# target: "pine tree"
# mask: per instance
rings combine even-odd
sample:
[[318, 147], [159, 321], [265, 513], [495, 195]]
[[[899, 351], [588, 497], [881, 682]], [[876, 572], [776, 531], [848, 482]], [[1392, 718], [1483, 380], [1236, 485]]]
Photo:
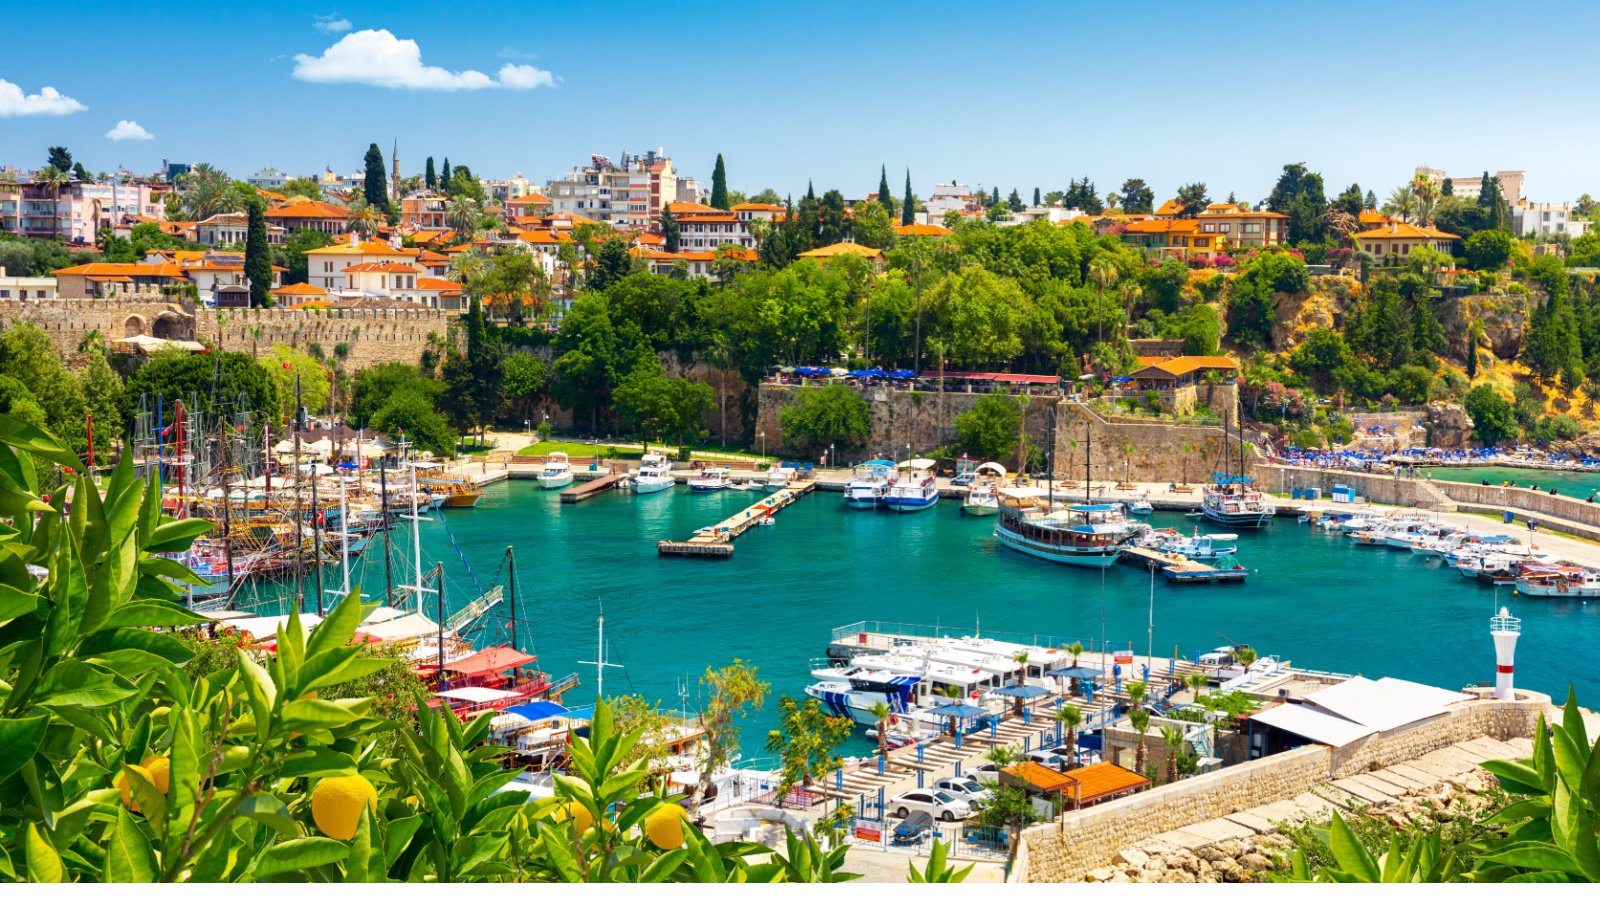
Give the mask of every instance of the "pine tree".
[[428, 190], [436, 190], [438, 184], [433, 157], [429, 156], [426, 160], [425, 169], [425, 185]]
[[1365, 195], [1364, 200], [1364, 207], [1368, 210], [1377, 210], [1377, 199], [1374, 191], [1368, 190]]
[[723, 157], [719, 152], [716, 158], [712, 178], [712, 187], [710, 201], [710, 205], [716, 208], [725, 210], [729, 208], [729, 204], [726, 173]]
[[1449, 348], [1441, 325], [1434, 311], [1431, 297], [1432, 291], [1425, 289], [1417, 292], [1413, 302], [1413, 349], [1418, 358], [1417, 364], [1431, 367], [1433, 354], [1443, 354]]
[[1013, 188], [1007, 199], [1009, 208], [1014, 211], [1021, 209], [1023, 205], [1020, 194], [1016, 188]]
[[882, 166], [880, 173], [880, 183], [878, 191], [878, 202], [883, 205], [892, 221], [896, 213], [894, 199], [889, 190], [886, 173], [886, 166]]
[[807, 192], [804, 199], [807, 200], [813, 201], [817, 200], [812, 181], [808, 179], [808, 185]]
[[250, 304], [253, 308], [266, 308], [272, 305], [270, 293], [272, 272], [272, 259], [268, 241], [268, 232], [264, 217], [264, 206], [260, 200], [252, 199], [248, 204], [247, 216], [248, 220], [245, 254], [244, 273], [249, 282]]
[[447, 156], [443, 158], [443, 163], [439, 178], [439, 189], [449, 194], [453, 172], [451, 165]]
[[992, 195], [990, 205], [993, 206], [997, 206], [1000, 201], [1000, 197], [998, 188], [996, 185], [992, 191]]
[[63, 172], [71, 172], [74, 164], [72, 155], [65, 146], [52, 146], [47, 149], [47, 164]]
[[1447, 197], [1454, 196], [1454, 190], [1453, 179], [1449, 177], [1444, 177], [1441, 187], [1441, 195]]
[[901, 225], [911, 225], [915, 220], [914, 198], [908, 169], [907, 169], [901, 215]]
[[369, 206], [377, 210], [388, 210], [390, 203], [384, 157], [377, 144], [371, 143], [365, 155], [365, 173], [363, 187], [363, 194]]
[[1468, 328], [1467, 355], [1465, 370], [1469, 383], [1476, 378], [1478, 358], [1478, 345], [1481, 334], [1481, 327], [1475, 320]]
[[1042, 205], [1040, 187], [1035, 187], [1033, 191], [1033, 206], [1037, 207]]
[[661, 212], [659, 220], [659, 228], [664, 241], [664, 247], [667, 252], [672, 253], [679, 252], [681, 241], [681, 228], [676, 218], [668, 207], [664, 207]]

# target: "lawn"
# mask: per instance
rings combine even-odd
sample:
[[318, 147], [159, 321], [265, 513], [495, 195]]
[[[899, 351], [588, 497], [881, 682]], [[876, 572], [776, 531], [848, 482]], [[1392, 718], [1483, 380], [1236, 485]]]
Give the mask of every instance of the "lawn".
[[597, 455], [608, 458], [637, 459], [644, 453], [641, 449], [634, 447], [553, 440], [540, 441], [518, 450], [517, 455], [526, 456], [545, 456], [553, 452], [564, 452], [573, 457], [592, 457]]

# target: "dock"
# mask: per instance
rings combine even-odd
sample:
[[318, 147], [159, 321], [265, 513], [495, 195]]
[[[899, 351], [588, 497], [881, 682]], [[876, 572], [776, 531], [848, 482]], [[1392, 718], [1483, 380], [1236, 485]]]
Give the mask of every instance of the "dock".
[[590, 480], [575, 484], [560, 493], [559, 498], [562, 504], [575, 504], [604, 492], [617, 488], [624, 478], [628, 478], [629, 472], [625, 469], [620, 469]]
[[684, 556], [717, 559], [731, 558], [734, 540], [752, 527], [756, 527], [816, 488], [815, 482], [808, 481], [765, 496], [751, 506], [713, 526], [698, 531], [693, 537], [683, 541], [658, 540], [658, 554], [665, 556]]
[[1189, 559], [1179, 554], [1166, 553], [1142, 547], [1129, 547], [1124, 549], [1118, 560], [1126, 564], [1156, 569], [1167, 581], [1179, 584], [1194, 584], [1243, 583], [1248, 573], [1248, 569], [1237, 564], [1229, 568], [1220, 568]]

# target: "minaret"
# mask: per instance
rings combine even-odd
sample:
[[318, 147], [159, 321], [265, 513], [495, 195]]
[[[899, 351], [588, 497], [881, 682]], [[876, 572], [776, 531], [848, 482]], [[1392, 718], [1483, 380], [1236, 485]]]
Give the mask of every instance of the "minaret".
[[398, 201], [401, 195], [401, 173], [398, 152], [398, 142], [396, 137], [393, 146], [393, 150], [391, 155], [392, 165], [392, 175], [390, 180], [391, 198]]
[[1502, 700], [1514, 700], [1513, 681], [1515, 648], [1520, 632], [1520, 619], [1510, 615], [1507, 608], [1502, 607], [1498, 615], [1491, 618], [1491, 635], [1495, 646], [1496, 662], [1496, 680], [1494, 698]]

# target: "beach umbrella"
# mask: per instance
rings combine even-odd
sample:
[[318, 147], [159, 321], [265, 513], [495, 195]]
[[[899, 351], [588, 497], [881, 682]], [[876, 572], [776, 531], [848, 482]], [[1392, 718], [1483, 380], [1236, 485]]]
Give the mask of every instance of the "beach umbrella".
[[847, 374], [847, 370], [841, 367], [835, 367], [824, 371], [830, 374], [837, 376], [841, 376]]
[[792, 366], [784, 366], [779, 369], [780, 372], [784, 374], [792, 374], [796, 372], [796, 368]]
[[885, 370], [880, 367], [873, 367], [865, 371], [865, 375], [872, 377], [885, 377], [889, 374]]
[[1073, 666], [1049, 670], [1045, 674], [1052, 677], [1063, 678], [1073, 678], [1084, 679], [1097, 677], [1103, 674], [1102, 669], [1084, 666]]
[[926, 710], [926, 714], [940, 718], [950, 718], [967, 720], [980, 718], [991, 714], [984, 708], [962, 703], [935, 706]]
[[1010, 684], [990, 691], [992, 695], [1010, 697], [1019, 697], [1025, 699], [1030, 699], [1049, 694], [1048, 690], [1037, 685], [1027, 684], [1018, 685]]

